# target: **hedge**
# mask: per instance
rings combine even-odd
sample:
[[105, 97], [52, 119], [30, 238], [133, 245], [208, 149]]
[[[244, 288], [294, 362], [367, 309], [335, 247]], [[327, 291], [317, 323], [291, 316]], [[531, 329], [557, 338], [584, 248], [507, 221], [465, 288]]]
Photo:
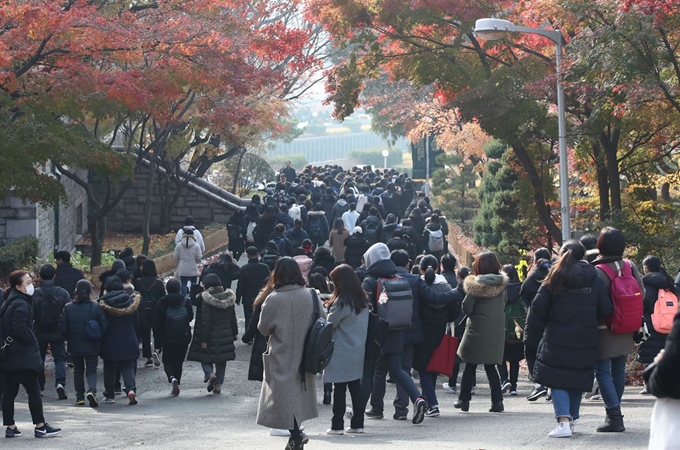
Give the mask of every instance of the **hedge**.
[[[384, 164], [384, 158], [382, 155], [382, 150], [376, 150], [353, 150], [349, 152], [348, 157], [353, 164], [360, 165], [373, 165], [379, 168], [383, 168]], [[391, 168], [403, 165], [403, 154], [401, 150], [397, 149], [393, 149], [390, 153], [387, 159], [387, 167]]]
[[34, 259], [38, 257], [38, 239], [35, 237], [23, 237], [1, 248], [0, 249], [0, 273], [8, 275], [13, 271], [29, 265]]
[[290, 155], [279, 155], [266, 158], [274, 172], [278, 172], [278, 170], [285, 166], [285, 161], [290, 160], [291, 162], [291, 166], [296, 169], [297, 172], [301, 172], [308, 163], [304, 155], [300, 154], [294, 154]]

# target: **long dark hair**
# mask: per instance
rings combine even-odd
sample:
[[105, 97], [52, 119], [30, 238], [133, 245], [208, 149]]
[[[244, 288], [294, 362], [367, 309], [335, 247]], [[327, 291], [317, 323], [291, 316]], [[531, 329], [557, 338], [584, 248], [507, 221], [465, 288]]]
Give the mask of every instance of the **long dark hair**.
[[335, 287], [331, 300], [331, 304], [338, 302], [339, 307], [350, 306], [358, 315], [362, 310], [368, 306], [368, 300], [366, 295], [362, 288], [358, 278], [352, 267], [346, 264], [341, 264], [331, 271], [330, 276]]
[[255, 311], [259, 311], [267, 296], [275, 290], [287, 285], [292, 285], [305, 286], [306, 283], [298, 265], [296, 261], [290, 257], [282, 257], [276, 261], [273, 273], [272, 271], [267, 282], [258, 295], [254, 302], [253, 307]]
[[667, 272], [663, 266], [661, 259], [658, 257], [653, 255], [649, 255], [644, 258], [643, 262], [643, 266], [647, 268], [651, 272], [658, 272], [662, 274], [666, 279], [669, 285], [674, 286], [674, 280]]
[[343, 233], [346, 229], [345, 224], [343, 219], [339, 218], [334, 220], [333, 229], [335, 232], [336, 230], [338, 235], [342, 235]]
[[560, 248], [560, 256], [556, 263], [552, 265], [550, 270], [543, 283], [552, 294], [563, 294], [567, 289], [565, 283], [565, 276], [571, 267], [583, 260], [586, 252], [585, 248], [580, 242], [573, 240], [569, 240]]
[[9, 297], [11, 290], [15, 289], [19, 291], [18, 287], [23, 283], [22, 279], [26, 276], [30, 274], [23, 270], [15, 270], [10, 274], [9, 279], [10, 288], [4, 292], [3, 296], [5, 300]]

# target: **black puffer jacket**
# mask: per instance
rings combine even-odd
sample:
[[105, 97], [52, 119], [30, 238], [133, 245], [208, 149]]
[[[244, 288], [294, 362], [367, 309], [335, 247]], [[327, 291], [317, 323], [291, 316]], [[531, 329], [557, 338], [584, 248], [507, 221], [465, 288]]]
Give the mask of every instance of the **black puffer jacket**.
[[[235, 294], [229, 289], [225, 290], [219, 285], [201, 293], [201, 303], [197, 310], [193, 339], [191, 345], [188, 359], [204, 363], [219, 363], [234, 360], [236, 356], [234, 342], [238, 334], [238, 330], [235, 312]], [[200, 343], [207, 343], [207, 348], [203, 349]]]
[[139, 342], [137, 338], [139, 327], [139, 315], [138, 311], [141, 301], [141, 297], [137, 292], [130, 295], [123, 291], [114, 291], [104, 295], [99, 302], [101, 307], [107, 315], [108, 325], [101, 342], [101, 356], [103, 360], [116, 361], [127, 361], [136, 360], [139, 356]]
[[33, 309], [31, 297], [17, 290], [13, 289], [0, 308], [0, 315], [2, 319], [5, 333], [13, 338], [13, 342], [6, 348], [6, 359], [0, 362], [0, 371], [30, 370], [37, 373], [43, 370], [43, 366], [40, 354], [38, 342], [33, 329]]
[[263, 381], [263, 355], [267, 348], [267, 338], [261, 334], [257, 328], [261, 310], [258, 309], [253, 311], [250, 322], [246, 327], [246, 331], [243, 336], [242, 341], [245, 342], [253, 341], [253, 347], [251, 351], [251, 355], [248, 372], [248, 380], [257, 381]]
[[[160, 348], [164, 347], [168, 345], [166, 331], [166, 324], [167, 312], [169, 308], [176, 308], [182, 305], [187, 310], [188, 318], [188, 322], [185, 324], [188, 330], [190, 326], [189, 322], [190, 322], [194, 319], [193, 309], [190, 301], [181, 294], [177, 293], [172, 294], [169, 294], [160, 299], [156, 312], [156, 316], [154, 330], [154, 341], [155, 347]], [[173, 345], [188, 345], [190, 341], [190, 336], [189, 334], [185, 342], [173, 342]]]
[[68, 292], [64, 289], [55, 285], [54, 280], [42, 280], [40, 283], [40, 288], [36, 289], [33, 297], [32, 295], [34, 316], [34, 328], [36, 336], [40, 342], [49, 342], [62, 340], [65, 338], [59, 330], [59, 321], [61, 313], [54, 319], [57, 320], [56, 329], [50, 330], [46, 330], [44, 326], [43, 307], [45, 295], [49, 293], [55, 296], [60, 307], [61, 312], [67, 304], [71, 302], [71, 297]]
[[69, 263], [62, 263], [57, 265], [56, 270], [56, 275], [54, 279], [55, 285], [61, 287], [67, 291], [70, 298], [75, 291], [77, 282], [84, 278], [82, 271], [74, 267]]
[[140, 326], [143, 328], [154, 326], [156, 314], [156, 310], [158, 303], [162, 297], [166, 295], [166, 291], [163, 282], [156, 277], [142, 277], [134, 281], [134, 290], [140, 294], [141, 298], [141, 303], [138, 310], [139, 314]]
[[370, 246], [368, 242], [364, 237], [362, 233], [354, 233], [345, 240], [345, 263], [349, 265], [354, 269], [357, 269], [361, 264], [361, 259]]
[[314, 260], [311, 267], [310, 272], [317, 267], [322, 267], [326, 270], [329, 275], [335, 267], [336, 262], [335, 261], [335, 257], [329, 254], [322, 253], [315, 256]]
[[578, 262], [571, 267], [565, 278], [565, 284], [568, 290], [563, 295], [553, 295], [544, 284], [539, 289], [528, 314], [524, 338], [525, 344], [529, 347], [538, 349], [533, 374], [534, 382], [555, 388], [570, 389], [585, 392], [592, 389], [594, 369], [597, 361], [598, 327], [598, 320], [613, 314], [613, 306], [602, 281], [594, 268], [585, 262]]
[[653, 326], [651, 318], [658, 296], [659, 289], [673, 290], [671, 291], [676, 294], [673, 284], [662, 272], [650, 272], [643, 277], [642, 280], [645, 287], [645, 291], [643, 317], [650, 333], [650, 338], [638, 346], [638, 357], [640, 362], [644, 364], [651, 364], [659, 351], [665, 347], [667, 335], [656, 332]]
[[530, 307], [543, 281], [547, 275], [550, 269], [550, 264], [546, 262], [542, 262], [532, 268], [528, 274], [527, 277], [522, 284], [520, 291], [520, 295], [527, 305]]
[[236, 292], [236, 302], [240, 304], [241, 302], [245, 305], [252, 305], [255, 299], [268, 280], [270, 273], [269, 267], [265, 264], [260, 262], [256, 259], [249, 259], [247, 263], [241, 267]]
[[106, 315], [98, 302], [89, 302], [76, 303], [72, 302], [65, 306], [62, 315], [60, 328], [63, 335], [68, 341], [68, 354], [74, 356], [90, 356], [99, 355], [101, 350], [101, 340], [93, 340], [87, 339], [84, 335], [85, 325], [91, 320], [96, 320], [100, 325], [103, 335], [108, 327], [108, 320]]
[[239, 279], [240, 271], [240, 267], [236, 264], [232, 262], [222, 261], [219, 260], [212, 263], [202, 271], [202, 272], [198, 280], [202, 282], [206, 275], [212, 273], [216, 274], [220, 278], [221, 284], [225, 289], [231, 288], [233, 282]]

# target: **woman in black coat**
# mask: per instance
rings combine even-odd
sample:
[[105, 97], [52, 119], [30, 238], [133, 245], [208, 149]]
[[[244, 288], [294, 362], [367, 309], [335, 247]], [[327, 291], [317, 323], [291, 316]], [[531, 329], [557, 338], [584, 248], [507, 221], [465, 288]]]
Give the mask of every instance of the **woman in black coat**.
[[[502, 270], [507, 275], [510, 280], [506, 288], [507, 299], [506, 308], [506, 340], [504, 348], [504, 364], [498, 365], [498, 369], [501, 381], [501, 391], [505, 394], [509, 390], [511, 395], [517, 395], [517, 386], [520, 362], [524, 357], [524, 345], [521, 339], [522, 333], [518, 336], [514, 333], [518, 322], [508, 319], [508, 317], [519, 317], [514, 315], [508, 316], [508, 309], [519, 302], [513, 309], [519, 312], [524, 311], [522, 315], [526, 316], [527, 306], [520, 296], [521, 283], [516, 269], [513, 265], [509, 264], [504, 266]], [[510, 368], [509, 373], [506, 363], [507, 362]]]
[[355, 270], [362, 264], [361, 259], [370, 246], [368, 242], [363, 235], [363, 231], [360, 226], [356, 226], [353, 230], [353, 234], [345, 240], [345, 263], [349, 265]]
[[562, 246], [559, 259], [552, 267], [533, 301], [527, 319], [524, 340], [527, 345], [537, 349], [537, 357], [533, 370], [533, 377], [536, 382], [552, 388], [553, 406], [558, 425], [548, 437], [571, 437], [573, 428], [573, 421], [578, 419], [582, 393], [592, 390], [594, 369], [597, 362], [598, 320], [613, 314], [613, 305], [605, 288], [594, 267], [585, 262], [585, 248], [578, 241], [569, 241]]
[[[60, 331], [69, 344], [68, 352], [74, 366], [74, 387], [76, 394], [76, 405], [83, 405], [86, 397], [91, 407], [98, 407], [97, 394], [97, 370], [99, 355], [101, 347], [101, 340], [86, 336], [86, 327], [93, 331], [93, 327], [88, 324], [92, 321], [97, 323], [102, 334], [107, 329], [108, 321], [105, 314], [99, 304], [90, 299], [92, 287], [88, 280], [80, 280], [77, 284], [72, 303], [67, 304], [64, 308], [61, 318]], [[85, 376], [87, 380], [88, 388], [86, 395], [84, 383]]]
[[332, 272], [336, 265], [335, 258], [328, 247], [321, 246], [316, 249], [314, 257], [314, 261], [310, 270], [310, 274], [316, 267], [323, 267], [329, 275], [331, 271]]
[[[0, 309], [0, 316], [2, 320], [2, 327], [6, 335], [5, 340], [0, 345], [5, 345], [6, 358], [0, 363], [0, 370], [4, 376], [4, 391], [2, 401], [3, 423], [7, 426], [6, 437], [11, 438], [23, 435], [15, 425], [14, 416], [14, 402], [19, 391], [19, 386], [23, 385], [28, 395], [29, 408], [35, 428], [34, 435], [39, 438], [57, 435], [62, 430], [52, 427], [46, 423], [43, 414], [43, 408], [38, 378], [38, 374], [43, 368], [38, 342], [33, 329], [33, 316], [32, 297], [34, 289], [30, 275], [21, 269], [11, 273], [9, 277], [10, 288], [3, 294], [4, 301]], [[10, 343], [8, 337], [12, 339]]]
[[276, 207], [273, 205], [267, 205], [264, 214], [258, 218], [255, 236], [255, 245], [261, 250], [264, 248], [268, 241], [271, 234], [274, 230], [276, 212]]
[[203, 282], [205, 276], [211, 273], [215, 274], [220, 278], [221, 284], [225, 289], [231, 288], [233, 281], [238, 280], [240, 273], [240, 268], [228, 253], [223, 253], [219, 256], [218, 260], [212, 263], [202, 271], [202, 272], [198, 281]]
[[138, 311], [141, 301], [140, 295], [135, 292], [130, 296], [124, 290], [122, 281], [117, 277], [110, 277], [106, 282], [107, 293], [100, 300], [100, 305], [106, 314], [108, 322], [107, 330], [103, 333], [101, 347], [101, 356], [104, 362], [104, 403], [115, 403], [114, 383], [116, 370], [122, 374], [127, 392], [130, 405], [137, 405], [135, 379], [135, 369], [136, 361], [139, 356], [139, 344], [137, 339], [139, 324], [139, 316]]
[[145, 366], [150, 367], [153, 365], [160, 366], [160, 360], [157, 352], [152, 353], [152, 348], [158, 348], [156, 344], [152, 347], [151, 338], [156, 316], [156, 310], [158, 303], [162, 297], [166, 295], [166, 291], [162, 281], [158, 278], [155, 264], [153, 260], [147, 259], [142, 262], [142, 277], [134, 281], [134, 290], [140, 293], [141, 297], [141, 303], [138, 310], [139, 318], [139, 334], [142, 345], [142, 356], [146, 358]]
[[230, 218], [227, 224], [228, 236], [229, 239], [228, 244], [228, 250], [232, 253], [235, 260], [238, 261], [244, 252], [245, 246], [245, 234], [246, 232], [244, 220], [244, 214], [241, 210], [237, 210]]
[[[659, 294], [659, 290], [668, 290], [677, 296], [674, 286], [674, 281], [667, 273], [661, 265], [661, 260], [655, 256], [647, 256], [643, 261], [643, 267], [644, 275], [642, 279], [645, 289], [643, 315], [650, 337], [638, 347], [638, 359], [643, 364], [651, 364], [656, 356], [665, 346], [667, 335], [659, 333], [655, 330], [651, 319]], [[648, 394], [646, 387], [640, 394]]]

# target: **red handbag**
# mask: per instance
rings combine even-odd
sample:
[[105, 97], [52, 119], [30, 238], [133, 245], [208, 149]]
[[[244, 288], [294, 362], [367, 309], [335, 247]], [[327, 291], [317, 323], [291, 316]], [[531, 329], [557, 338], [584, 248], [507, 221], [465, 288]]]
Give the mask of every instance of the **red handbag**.
[[443, 375], [450, 377], [452, 376], [454, 364], [459, 343], [459, 338], [445, 333], [441, 342], [432, 355], [426, 368], [426, 371]]

